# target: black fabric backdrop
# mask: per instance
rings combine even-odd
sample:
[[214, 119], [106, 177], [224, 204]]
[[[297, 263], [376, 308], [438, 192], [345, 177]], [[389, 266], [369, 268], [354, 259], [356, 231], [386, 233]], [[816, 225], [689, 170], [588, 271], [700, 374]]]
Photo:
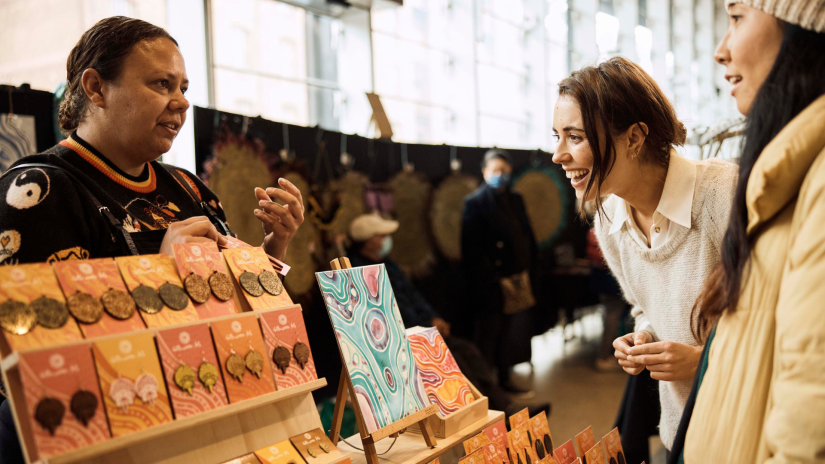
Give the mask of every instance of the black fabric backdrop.
[[[53, 146], [57, 143], [56, 139], [53, 110], [53, 93], [46, 91], [32, 90], [27, 83], [17, 87], [0, 85], [0, 113], [9, 113], [11, 108], [15, 114], [28, 115], [33, 115], [35, 119], [36, 141], [37, 151], [41, 152]], [[11, 90], [11, 102], [8, 98]]]

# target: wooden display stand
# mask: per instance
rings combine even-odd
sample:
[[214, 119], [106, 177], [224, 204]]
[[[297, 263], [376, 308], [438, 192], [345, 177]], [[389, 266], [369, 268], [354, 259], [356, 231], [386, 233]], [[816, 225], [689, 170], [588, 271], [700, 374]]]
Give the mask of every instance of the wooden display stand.
[[[368, 432], [365, 421], [357, 404], [352, 409], [354, 409], [365, 458], [368, 464], [378, 464], [378, 457], [375, 445], [377, 441], [387, 437], [397, 437], [412, 425], [417, 424], [420, 431], [428, 448], [436, 448], [437, 441], [428, 419], [432, 416], [437, 415], [437, 406], [433, 404], [413, 414], [371, 433]], [[330, 433], [329, 437], [334, 444], [338, 444], [346, 401], [349, 393], [354, 403], [356, 398], [352, 381], [346, 369], [346, 360], [342, 359], [342, 371], [338, 388]], [[333, 270], [350, 269], [352, 265], [347, 257], [333, 260], [330, 264]]]
[[[465, 378], [470, 389], [475, 398], [475, 401], [444, 417], [442, 417], [438, 414], [429, 417], [428, 421], [434, 432], [436, 437], [441, 439], [453, 436], [463, 429], [487, 417], [489, 401], [470, 381]], [[417, 423], [411, 426], [411, 430], [417, 430]]]
[[[14, 353], [0, 363], [5, 384], [10, 394], [9, 399], [22, 450], [27, 464], [67, 464], [72, 463], [95, 464], [178, 464], [183, 463], [218, 464], [245, 455], [313, 429], [322, 428], [322, 423], [311, 392], [328, 384], [324, 378], [228, 405], [209, 411], [108, 440], [47, 459], [35, 461], [36, 451], [34, 439], [28, 432], [32, 420], [27, 413], [19, 364], [19, 353]], [[226, 319], [251, 314], [242, 313], [208, 320]], [[178, 327], [204, 323], [199, 321], [170, 327]], [[160, 329], [145, 329], [151, 333]], [[90, 342], [86, 340], [66, 345]], [[114, 335], [96, 340], [122, 336]], [[268, 311], [255, 311], [259, 314]]]

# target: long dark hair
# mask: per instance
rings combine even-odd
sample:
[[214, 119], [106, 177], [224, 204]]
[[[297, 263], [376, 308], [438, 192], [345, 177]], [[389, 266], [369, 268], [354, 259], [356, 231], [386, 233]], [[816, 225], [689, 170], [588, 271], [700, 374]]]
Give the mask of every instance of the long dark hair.
[[748, 217], [746, 202], [746, 191], [748, 180], [754, 165], [768, 143], [795, 117], [816, 99], [825, 93], [825, 34], [813, 32], [792, 24], [786, 24], [783, 42], [770, 74], [760, 89], [749, 112], [744, 144], [740, 160], [739, 176], [728, 226], [722, 242], [721, 261], [709, 276], [693, 311], [698, 314], [696, 327], [692, 328], [696, 339], [701, 342], [705, 339], [713, 326], [723, 314], [735, 311], [740, 297], [741, 285], [747, 277], [747, 264], [751, 255], [753, 234], [750, 238], [747, 233]]
[[[671, 149], [675, 145], [684, 145], [687, 130], [677, 118], [675, 110], [653, 78], [638, 65], [622, 57], [614, 57], [595, 66], [588, 66], [574, 72], [559, 83], [559, 96], [569, 96], [578, 103], [582, 116], [585, 133], [593, 153], [593, 164], [584, 195], [586, 199], [594, 188], [596, 195], [595, 203], [597, 214], [602, 213], [601, 188], [615, 162], [614, 137], [636, 124], [645, 123], [649, 129], [639, 158], [643, 162], [655, 163], [667, 168]], [[598, 131], [600, 126], [605, 140], [601, 142]], [[580, 213], [585, 218], [583, 201]]]
[[62, 131], [67, 133], [75, 131], [85, 116], [87, 108], [87, 99], [81, 83], [82, 75], [89, 68], [96, 70], [104, 80], [113, 81], [119, 77], [125, 59], [139, 42], [156, 38], [166, 38], [178, 45], [174, 38], [164, 29], [142, 20], [120, 16], [116, 16], [102, 19], [84, 33], [72, 50], [67, 60], [67, 85], [63, 100], [59, 106], [58, 122]]

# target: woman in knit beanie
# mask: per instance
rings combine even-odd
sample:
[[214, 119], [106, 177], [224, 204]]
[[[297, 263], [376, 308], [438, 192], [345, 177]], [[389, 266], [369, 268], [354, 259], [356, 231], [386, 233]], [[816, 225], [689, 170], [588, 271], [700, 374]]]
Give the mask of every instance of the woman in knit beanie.
[[706, 345], [669, 462], [745, 464], [760, 463], [809, 463], [825, 461], [825, 250], [825, 0], [728, 0], [729, 27], [716, 52], [716, 60], [725, 67], [738, 108], [748, 119], [740, 162], [740, 175], [722, 250], [721, 262], [709, 278], [695, 308], [697, 318], [696, 337]]

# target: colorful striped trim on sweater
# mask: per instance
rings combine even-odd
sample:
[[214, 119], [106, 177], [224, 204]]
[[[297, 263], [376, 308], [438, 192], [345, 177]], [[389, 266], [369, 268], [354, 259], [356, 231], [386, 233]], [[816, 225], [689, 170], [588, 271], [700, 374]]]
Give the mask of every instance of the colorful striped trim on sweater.
[[116, 171], [100, 158], [78, 142], [70, 138], [60, 141], [60, 145], [71, 149], [97, 169], [115, 182], [126, 188], [139, 193], [149, 193], [155, 190], [156, 186], [156, 176], [152, 165], [148, 163], [149, 177], [144, 181], [132, 181]]

